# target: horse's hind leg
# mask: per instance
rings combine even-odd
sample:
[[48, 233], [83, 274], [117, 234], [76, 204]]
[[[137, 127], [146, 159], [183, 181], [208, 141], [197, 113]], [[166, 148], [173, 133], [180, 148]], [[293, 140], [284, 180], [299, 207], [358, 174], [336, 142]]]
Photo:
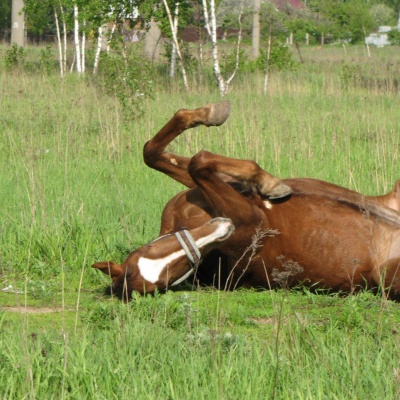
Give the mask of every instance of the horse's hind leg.
[[291, 189], [277, 178], [264, 171], [253, 161], [233, 159], [210, 153], [205, 151], [201, 151], [192, 158], [189, 165], [189, 172], [196, 184], [201, 190], [203, 195], [214, 208], [217, 216], [224, 216], [232, 219], [235, 224], [241, 224], [247, 226], [257, 226], [263, 218], [263, 212], [260, 211], [261, 203], [254, 199], [243, 196], [222, 179], [220, 173], [242, 181], [247, 181], [257, 187], [258, 191], [265, 195], [276, 198], [287, 196], [291, 193]]
[[189, 110], [183, 109], [178, 111], [164, 127], [149, 141], [145, 144], [143, 153], [145, 163], [150, 167], [164, 173], [179, 182], [190, 188], [196, 186], [187, 170], [190, 158], [179, 156], [165, 151], [166, 146], [179, 135], [186, 130], [199, 125], [212, 126], [218, 126], [224, 123], [228, 117], [230, 112], [230, 103], [226, 101], [220, 103], [210, 104], [194, 110]]
[[236, 180], [249, 183], [255, 185], [259, 193], [271, 199], [276, 199], [285, 197], [291, 193], [291, 188], [285, 184], [278, 178], [265, 171], [255, 162], [251, 160], [241, 160], [230, 158], [205, 151], [202, 151], [193, 157], [189, 168], [191, 175], [197, 177], [206, 170], [229, 176]]

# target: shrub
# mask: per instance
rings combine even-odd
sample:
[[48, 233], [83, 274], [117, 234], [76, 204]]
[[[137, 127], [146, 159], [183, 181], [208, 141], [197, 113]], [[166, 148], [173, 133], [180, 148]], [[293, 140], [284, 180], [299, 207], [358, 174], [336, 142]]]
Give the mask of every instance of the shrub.
[[124, 115], [128, 118], [134, 118], [142, 114], [143, 110], [142, 105], [145, 98], [150, 96], [153, 89], [152, 70], [150, 63], [137, 52], [133, 50], [125, 53], [118, 53], [109, 55], [103, 54], [101, 62], [102, 67], [98, 76], [97, 81], [102, 87], [105, 92], [117, 98], [121, 104]]

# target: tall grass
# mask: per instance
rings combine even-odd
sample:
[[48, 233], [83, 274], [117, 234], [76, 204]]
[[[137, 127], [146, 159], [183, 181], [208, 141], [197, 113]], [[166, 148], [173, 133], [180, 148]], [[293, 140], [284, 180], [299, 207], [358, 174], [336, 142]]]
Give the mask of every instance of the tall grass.
[[[134, 299], [129, 306], [104, 298], [102, 292], [107, 280], [89, 267], [94, 261], [105, 259], [122, 260], [129, 251], [157, 236], [163, 205], [183, 187], [142, 164], [142, 147], [179, 108], [194, 108], [220, 99], [212, 86], [183, 93], [179, 82], [157, 82], [154, 97], [147, 100], [143, 117], [133, 121], [125, 119], [117, 101], [100, 93], [90, 80], [69, 76], [62, 81], [57, 77], [2, 72], [0, 78], [0, 285], [9, 292], [0, 292], [2, 306], [16, 306], [21, 312], [0, 311], [0, 397], [5, 399], [98, 398], [205, 398], [209, 399], [264, 398], [397, 398], [399, 389], [398, 338], [400, 316], [397, 305], [366, 293], [343, 298], [298, 291], [217, 293], [211, 290], [187, 291]], [[203, 148], [232, 157], [255, 159], [268, 171], [282, 177], [310, 177], [327, 180], [371, 195], [389, 191], [399, 175], [400, 141], [399, 98], [392, 67], [378, 69], [379, 63], [398, 65], [398, 57], [376, 51], [369, 60], [362, 48], [303, 50], [306, 64], [293, 71], [272, 72], [266, 97], [262, 92], [262, 74], [240, 74], [227, 98], [233, 103], [231, 117], [221, 128], [197, 128], [178, 137], [171, 150], [190, 156]], [[51, 314], [22, 313], [30, 306], [48, 307]], [[382, 78], [391, 84], [382, 87]]]

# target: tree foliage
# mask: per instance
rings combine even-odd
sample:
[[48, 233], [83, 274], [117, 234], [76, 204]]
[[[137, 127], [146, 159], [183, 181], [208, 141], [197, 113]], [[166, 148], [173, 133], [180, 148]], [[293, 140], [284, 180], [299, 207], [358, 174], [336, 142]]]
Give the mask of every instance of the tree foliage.
[[376, 29], [380, 26], [385, 25], [395, 25], [397, 21], [396, 16], [394, 9], [383, 3], [379, 3], [374, 5], [370, 8], [369, 12], [372, 18], [374, 26], [374, 29]]
[[315, 0], [310, 2], [310, 8], [315, 14], [317, 18], [322, 17], [325, 21], [326, 27], [329, 29], [324, 32], [327, 33], [331, 33], [336, 39], [350, 39], [353, 44], [364, 40], [365, 34], [371, 31], [374, 25], [373, 18], [369, 12], [370, 4], [364, 0], [350, 0], [346, 1], [340, 0]]
[[11, 0], [7, 0], [5, 1], [1, 1], [0, 4], [0, 29], [10, 29], [11, 23]]
[[[335, 39], [351, 39], [352, 43], [362, 41], [365, 34], [383, 24], [395, 25], [400, 9], [400, 0], [307, 0], [307, 8], [297, 9], [289, 6], [278, 10], [272, 1], [262, 0], [261, 13], [261, 32], [269, 32], [269, 23], [273, 23], [273, 31], [275, 36], [287, 36], [290, 31], [299, 39], [304, 38], [305, 32], [317, 38], [323, 34], [330, 35]], [[73, 14], [72, 10], [73, 4], [77, 4], [79, 8], [79, 18], [86, 21], [85, 29], [89, 32], [94, 31], [105, 22], [121, 20], [128, 14], [132, 14], [136, 9], [145, 25], [154, 16], [164, 34], [171, 35], [162, 1], [156, 0], [25, 0], [25, 9], [28, 31], [35, 34], [54, 33], [55, 29], [54, 18], [54, 6], [58, 8], [60, 4], [64, 7], [67, 26], [72, 29]], [[217, 6], [217, 18], [221, 27], [236, 27], [238, 10], [241, 4], [242, 0], [221, 0], [216, 2]], [[201, 11], [201, 0], [181, 0], [179, 4], [179, 26], [182, 27], [199, 23], [199, 9]], [[11, 0], [0, 1], [0, 28], [10, 27]], [[243, 30], [250, 33], [252, 25], [252, 0], [243, 0], [244, 9], [243, 18]], [[167, 0], [172, 13], [178, 0]]]

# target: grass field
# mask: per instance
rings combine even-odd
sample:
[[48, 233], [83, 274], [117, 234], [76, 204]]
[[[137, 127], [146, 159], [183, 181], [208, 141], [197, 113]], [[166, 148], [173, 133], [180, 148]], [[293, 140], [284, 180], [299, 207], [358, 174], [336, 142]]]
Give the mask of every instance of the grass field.
[[[216, 87], [194, 88], [186, 95], [179, 82], [156, 81], [153, 98], [145, 100], [143, 117], [127, 121], [116, 100], [99, 92], [90, 80], [70, 75], [61, 82], [58, 76], [0, 72], [0, 286], [0, 320], [0, 399], [358, 399], [396, 399], [400, 394], [400, 312], [397, 304], [366, 292], [350, 296], [314, 294], [304, 290], [218, 292], [210, 288], [194, 289], [185, 284], [177, 291], [151, 297], [135, 297], [128, 306], [102, 295], [108, 279], [89, 267], [95, 261], [110, 259], [121, 261], [129, 251], [157, 237], [162, 206], [183, 187], [160, 174], [147, 168], [142, 161], [142, 146], [180, 108], [192, 108], [219, 100]], [[232, 104], [231, 118], [220, 128], [197, 128], [182, 135], [172, 147], [177, 153], [191, 155], [203, 148], [233, 157], [254, 159], [270, 172], [281, 177], [311, 177], [327, 180], [370, 195], [386, 193], [400, 176], [399, 48], [373, 49], [369, 59], [363, 47], [331, 48], [302, 49], [305, 64], [291, 71], [272, 72], [266, 96], [262, 93], [263, 77], [258, 74], [239, 74], [228, 97]]]

